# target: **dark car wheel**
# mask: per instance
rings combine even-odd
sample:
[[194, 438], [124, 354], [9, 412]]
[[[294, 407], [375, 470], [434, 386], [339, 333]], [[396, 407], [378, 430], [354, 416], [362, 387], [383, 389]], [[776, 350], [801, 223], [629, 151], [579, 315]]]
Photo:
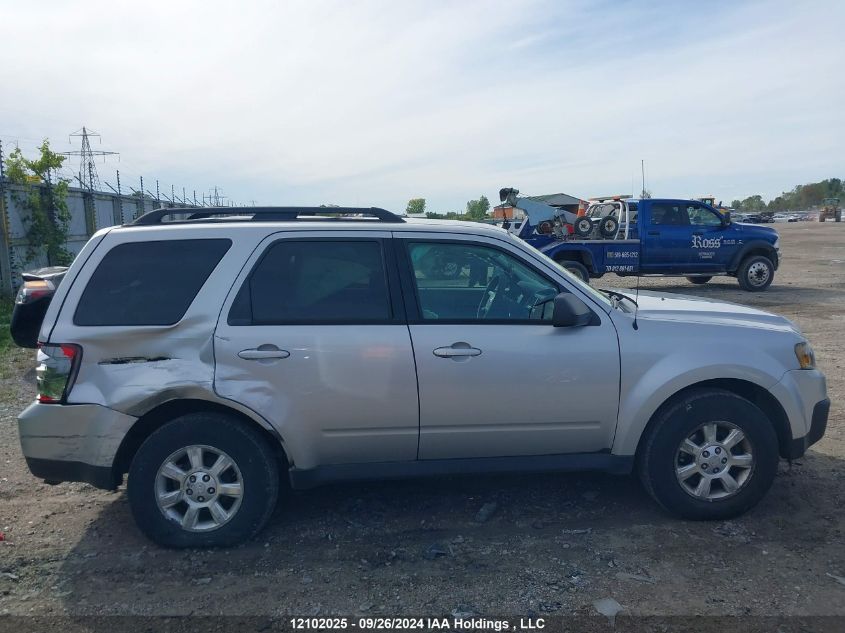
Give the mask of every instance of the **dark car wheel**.
[[775, 477], [779, 456], [777, 436], [771, 423], [759, 408], [747, 400], [727, 391], [711, 389], [693, 391], [661, 412], [649, 429], [638, 456], [639, 473], [646, 490], [665, 510], [682, 517], [699, 520], [726, 519], [742, 514], [757, 504], [769, 489]]
[[232, 546], [251, 538], [265, 525], [275, 507], [279, 489], [278, 463], [269, 444], [258, 431], [225, 414], [215, 413], [194, 413], [177, 418], [152, 433], [138, 450], [131, 464], [127, 486], [129, 501], [135, 520], [142, 532], [157, 544], [170, 547], [195, 547]]
[[770, 286], [774, 277], [774, 266], [770, 259], [764, 256], [759, 255], [747, 257], [741, 264], [737, 272], [738, 281], [742, 289], [751, 292], [758, 292], [764, 290]]
[[600, 220], [599, 227], [599, 231], [602, 237], [609, 239], [615, 238], [619, 228], [619, 222], [613, 216], [606, 216]]
[[711, 280], [713, 276], [689, 276], [685, 278], [690, 282], [697, 285], [701, 285], [705, 284]]
[[585, 283], [589, 284], [590, 280], [590, 274], [587, 268], [582, 263], [573, 261], [559, 261], [558, 263], [564, 268]]

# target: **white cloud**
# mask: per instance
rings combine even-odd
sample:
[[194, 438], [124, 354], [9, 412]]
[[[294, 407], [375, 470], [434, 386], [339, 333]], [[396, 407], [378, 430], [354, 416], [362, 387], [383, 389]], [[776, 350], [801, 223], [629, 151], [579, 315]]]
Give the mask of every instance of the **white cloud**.
[[0, 67], [0, 134], [64, 140], [64, 134], [85, 124], [102, 132], [109, 148], [121, 150], [121, 172], [198, 187], [219, 184], [235, 199], [274, 203], [344, 202], [402, 208], [409, 197], [425, 196], [434, 210], [460, 209], [466, 199], [510, 185], [535, 194], [561, 190], [584, 196], [630, 189], [632, 173], [639, 190], [639, 159], [646, 158], [651, 188], [659, 195], [691, 195], [710, 192], [725, 199], [760, 192], [769, 196], [800, 182], [842, 174], [840, 154], [845, 143], [845, 83], [840, 72], [845, 46], [837, 30], [845, 17], [842, 2], [693, 4], [478, 2], [158, 2], [14, 3], [3, 8], [4, 61]]

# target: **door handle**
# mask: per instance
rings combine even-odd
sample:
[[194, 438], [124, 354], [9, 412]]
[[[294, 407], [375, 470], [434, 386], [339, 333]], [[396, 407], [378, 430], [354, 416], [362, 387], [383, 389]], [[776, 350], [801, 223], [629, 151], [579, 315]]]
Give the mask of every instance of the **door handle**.
[[452, 359], [479, 356], [482, 352], [480, 349], [472, 347], [467, 343], [459, 342], [447, 347], [440, 347], [433, 350], [433, 355], [443, 358], [454, 358]]
[[[289, 351], [276, 348], [272, 348], [269, 346], [261, 346], [258, 348], [246, 349], [238, 352], [238, 356], [243, 359], [248, 360], [281, 359], [287, 358], [291, 355]], [[265, 349], [261, 349], [261, 347], [265, 347]]]
[[647, 232], [649, 236], [650, 235], [655, 236], [659, 236], [661, 232], [657, 231], [651, 230]]

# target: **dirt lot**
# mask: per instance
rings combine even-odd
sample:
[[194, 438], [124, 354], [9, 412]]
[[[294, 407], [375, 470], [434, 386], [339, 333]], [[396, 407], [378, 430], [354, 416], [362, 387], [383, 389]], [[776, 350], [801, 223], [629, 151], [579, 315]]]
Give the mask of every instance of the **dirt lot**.
[[[820, 366], [828, 375], [832, 410], [827, 436], [796, 464], [783, 464], [772, 491], [756, 509], [736, 521], [716, 523], [685, 522], [665, 515], [650, 501], [634, 478], [593, 475], [494, 476], [335, 486], [297, 495], [281, 506], [268, 528], [254, 543], [224, 551], [168, 551], [149, 544], [134, 527], [123, 490], [109, 494], [78, 483], [50, 487], [30, 476], [20, 452], [15, 416], [33, 397], [31, 354], [14, 350], [0, 369], [0, 531], [0, 614], [232, 614], [236, 615], [327, 614], [591, 614], [594, 600], [612, 597], [631, 614], [845, 615], [845, 407], [845, 224], [779, 224], [784, 259], [773, 286], [761, 295], [742, 292], [733, 278], [718, 278], [704, 286], [694, 286], [681, 279], [643, 279], [642, 287], [744, 303], [781, 313], [797, 322], [814, 345]], [[626, 280], [609, 276], [596, 285], [626, 285]], [[490, 517], [476, 516], [486, 503]]]

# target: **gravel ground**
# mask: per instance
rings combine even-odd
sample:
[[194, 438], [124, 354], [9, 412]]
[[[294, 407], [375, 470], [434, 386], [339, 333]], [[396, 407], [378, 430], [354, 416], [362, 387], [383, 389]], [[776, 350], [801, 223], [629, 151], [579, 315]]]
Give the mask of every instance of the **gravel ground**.
[[[20, 453], [15, 416], [33, 397], [32, 353], [14, 349], [0, 368], [0, 565], [0, 614], [70, 615], [109, 614], [352, 615], [447, 614], [595, 614], [594, 600], [612, 598], [634, 615], [715, 614], [769, 616], [845, 615], [845, 492], [845, 410], [845, 348], [845, 223], [776, 225], [782, 236], [783, 262], [772, 287], [761, 295], [742, 292], [733, 278], [717, 278], [705, 286], [694, 286], [681, 279], [643, 279], [642, 287], [744, 303], [781, 313], [797, 322], [814, 345], [820, 366], [828, 376], [832, 410], [827, 436], [797, 463], [782, 465], [773, 489], [757, 508], [735, 521], [712, 523], [685, 522], [662, 514], [633, 478], [590, 474], [472, 477], [334, 486], [295, 495], [281, 505], [268, 528], [254, 541], [235, 549], [211, 551], [167, 551], [148, 543], [134, 527], [123, 490], [110, 494], [82, 484], [45, 485], [31, 476]], [[610, 276], [595, 284], [623, 286], [634, 281]]]

